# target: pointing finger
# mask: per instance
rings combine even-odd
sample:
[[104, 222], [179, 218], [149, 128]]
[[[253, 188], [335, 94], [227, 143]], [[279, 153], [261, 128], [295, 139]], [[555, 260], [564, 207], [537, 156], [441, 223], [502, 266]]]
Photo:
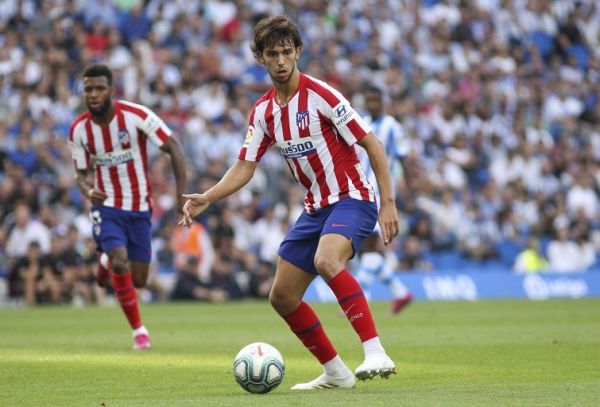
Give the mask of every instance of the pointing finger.
[[388, 236], [388, 234], [385, 228], [383, 228], [381, 229], [382, 233], [382, 237], [385, 245], [387, 245], [389, 241]]

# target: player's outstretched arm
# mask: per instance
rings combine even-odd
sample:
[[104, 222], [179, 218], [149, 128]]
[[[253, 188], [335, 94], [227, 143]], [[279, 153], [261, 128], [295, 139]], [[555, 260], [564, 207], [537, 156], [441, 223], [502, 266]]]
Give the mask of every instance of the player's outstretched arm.
[[193, 218], [197, 216], [208, 208], [211, 203], [227, 197], [242, 188], [253, 176], [257, 163], [252, 161], [238, 160], [226, 173], [217, 184], [216, 184], [203, 194], [182, 194], [183, 198], [187, 199], [183, 207], [183, 218], [178, 224], [182, 226], [190, 226], [193, 222]]
[[394, 198], [389, 167], [383, 145], [371, 131], [366, 136], [359, 140], [358, 144], [366, 150], [377, 181], [380, 194], [380, 201], [379, 222], [382, 232], [384, 244], [388, 245], [399, 232], [399, 220]]

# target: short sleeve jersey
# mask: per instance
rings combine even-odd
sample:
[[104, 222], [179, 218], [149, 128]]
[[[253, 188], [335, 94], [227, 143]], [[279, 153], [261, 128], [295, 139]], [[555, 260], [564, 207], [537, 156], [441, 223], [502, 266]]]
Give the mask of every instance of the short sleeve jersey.
[[370, 131], [368, 124], [355, 111], [347, 100], [336, 90], [324, 82], [301, 73], [297, 92], [285, 106], [279, 106], [274, 88], [257, 101], [250, 115], [248, 131], [238, 159], [259, 162], [269, 147], [276, 145], [285, 159], [293, 177], [306, 188], [307, 192], [304, 200], [305, 211], [313, 212], [347, 197], [351, 197], [359, 200], [375, 202], [375, 194], [359, 162], [354, 145]]
[[103, 205], [130, 211], [146, 211], [151, 209], [151, 191], [148, 170], [148, 159], [147, 146], [148, 140], [160, 147], [171, 137], [171, 131], [159, 117], [149, 109], [140, 105], [124, 101], [115, 101], [115, 115], [108, 126], [100, 126], [93, 122], [89, 112], [84, 113], [74, 120], [70, 127], [69, 140], [75, 170], [94, 169], [95, 177], [94, 187], [104, 192], [108, 197]]

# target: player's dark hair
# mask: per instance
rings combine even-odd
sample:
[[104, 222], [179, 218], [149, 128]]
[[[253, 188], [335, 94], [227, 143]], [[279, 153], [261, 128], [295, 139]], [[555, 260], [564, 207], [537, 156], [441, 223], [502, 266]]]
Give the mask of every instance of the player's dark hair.
[[277, 16], [273, 16], [261, 19], [256, 25], [254, 29], [254, 39], [250, 46], [256, 60], [261, 57], [264, 50], [279, 44], [292, 44], [296, 48], [301, 47], [303, 44], [298, 27], [289, 17], [282, 15]]
[[112, 71], [106, 65], [102, 64], [93, 64], [88, 66], [83, 70], [82, 78], [91, 77], [102, 77], [102, 76], [106, 77], [110, 86], [112, 86], [113, 82], [113, 78]]

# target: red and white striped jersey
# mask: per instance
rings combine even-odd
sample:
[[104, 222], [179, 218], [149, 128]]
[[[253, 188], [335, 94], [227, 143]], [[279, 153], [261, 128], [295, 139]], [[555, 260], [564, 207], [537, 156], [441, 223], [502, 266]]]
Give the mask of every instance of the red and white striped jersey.
[[103, 127], [93, 122], [89, 112], [82, 113], [70, 126], [69, 139], [75, 170], [94, 169], [95, 175], [94, 187], [104, 192], [108, 197], [104, 202], [105, 206], [131, 211], [146, 211], [152, 208], [150, 182], [148, 174], [148, 163], [147, 144], [148, 140], [161, 147], [171, 135], [171, 131], [159, 117], [146, 107], [126, 101], [115, 101], [115, 116], [107, 127]]
[[276, 144], [285, 159], [294, 178], [308, 190], [304, 202], [305, 209], [310, 212], [330, 205], [346, 197], [375, 202], [373, 188], [367, 179], [357, 157], [354, 144], [371, 130], [341, 94], [326, 83], [304, 74], [300, 73], [299, 87], [296, 93], [285, 106], [278, 106], [274, 87], [257, 101], [250, 115], [248, 131], [238, 159], [258, 162], [269, 147]]

